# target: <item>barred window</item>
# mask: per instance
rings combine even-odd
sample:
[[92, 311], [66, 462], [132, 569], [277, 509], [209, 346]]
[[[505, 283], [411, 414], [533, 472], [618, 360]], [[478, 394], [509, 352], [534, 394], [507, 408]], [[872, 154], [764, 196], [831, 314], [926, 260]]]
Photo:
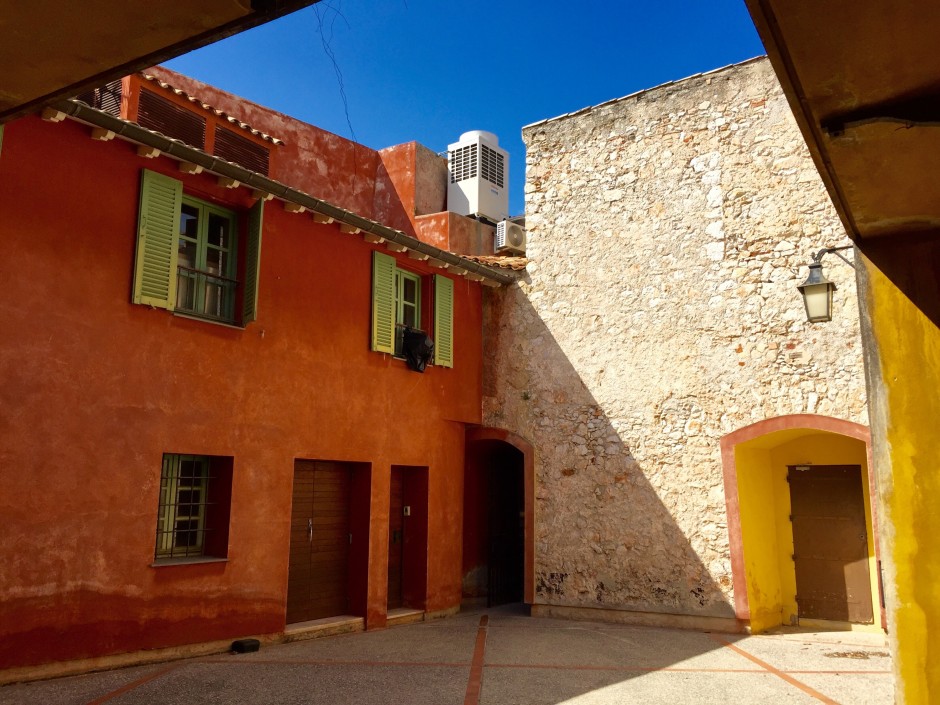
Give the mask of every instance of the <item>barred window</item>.
[[162, 466], [157, 524], [155, 558], [159, 560], [207, 556], [224, 557], [227, 553], [228, 516], [231, 479], [231, 459], [194, 455], [164, 454]]

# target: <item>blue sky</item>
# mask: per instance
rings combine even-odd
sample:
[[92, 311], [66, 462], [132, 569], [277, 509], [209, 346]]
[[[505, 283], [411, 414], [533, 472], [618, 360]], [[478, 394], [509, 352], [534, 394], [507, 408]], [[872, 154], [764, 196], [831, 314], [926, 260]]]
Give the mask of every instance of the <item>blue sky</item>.
[[[522, 126], [765, 53], [742, 0], [606, 1], [479, 2], [438, 0], [324, 0], [314, 6], [171, 61], [168, 67], [377, 149], [414, 139], [440, 153], [464, 131], [480, 129], [495, 133], [510, 154], [510, 204], [513, 215], [523, 212], [524, 154]], [[344, 102], [330, 53], [342, 75]]]

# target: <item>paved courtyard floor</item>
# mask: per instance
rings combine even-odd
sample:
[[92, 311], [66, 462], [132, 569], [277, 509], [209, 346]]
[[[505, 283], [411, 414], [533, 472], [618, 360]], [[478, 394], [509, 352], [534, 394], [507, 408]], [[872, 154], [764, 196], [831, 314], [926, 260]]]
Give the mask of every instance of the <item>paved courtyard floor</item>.
[[455, 617], [376, 631], [343, 635], [268, 647], [252, 654], [212, 656], [31, 683], [0, 687], [0, 705], [258, 704], [401, 705], [558, 705], [728, 703], [733, 705], [838, 703], [842, 705], [885, 704], [894, 702], [890, 659], [882, 635], [839, 632], [785, 633], [752, 637], [528, 617], [512, 607], [461, 613]]

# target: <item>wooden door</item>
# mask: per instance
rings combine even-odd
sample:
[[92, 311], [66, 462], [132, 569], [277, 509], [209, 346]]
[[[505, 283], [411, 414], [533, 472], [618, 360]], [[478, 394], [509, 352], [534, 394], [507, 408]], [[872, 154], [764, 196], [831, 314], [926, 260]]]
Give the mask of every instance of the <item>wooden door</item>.
[[404, 481], [402, 468], [393, 467], [391, 471], [390, 494], [389, 525], [388, 584], [388, 592], [387, 605], [388, 609], [395, 609], [403, 606], [403, 593], [402, 589], [403, 573], [404, 522], [403, 509]]
[[287, 623], [293, 623], [346, 614], [348, 610], [348, 587], [350, 528], [349, 516], [351, 481], [351, 470], [342, 463], [297, 460], [295, 464], [291, 528], [291, 539], [287, 604]]
[[790, 490], [799, 617], [860, 623], [872, 623], [873, 617], [864, 499], [861, 468], [856, 466], [790, 466], [788, 476]]

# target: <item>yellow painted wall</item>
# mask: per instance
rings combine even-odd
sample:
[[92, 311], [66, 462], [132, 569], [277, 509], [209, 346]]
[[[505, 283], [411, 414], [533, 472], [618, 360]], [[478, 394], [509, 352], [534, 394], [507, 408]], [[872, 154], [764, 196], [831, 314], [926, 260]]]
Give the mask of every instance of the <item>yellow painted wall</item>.
[[780, 624], [781, 589], [778, 562], [777, 530], [774, 511], [775, 501], [773, 487], [769, 473], [770, 455], [767, 449], [749, 447], [743, 443], [736, 450], [736, 463], [741, 526], [747, 586], [752, 631], [762, 631]]
[[935, 236], [909, 236], [862, 244], [863, 266], [859, 270], [859, 287], [869, 392], [875, 470], [877, 474], [889, 630], [896, 675], [897, 701], [905, 705], [940, 703], [940, 327], [940, 283], [937, 270], [940, 259], [940, 245]]

